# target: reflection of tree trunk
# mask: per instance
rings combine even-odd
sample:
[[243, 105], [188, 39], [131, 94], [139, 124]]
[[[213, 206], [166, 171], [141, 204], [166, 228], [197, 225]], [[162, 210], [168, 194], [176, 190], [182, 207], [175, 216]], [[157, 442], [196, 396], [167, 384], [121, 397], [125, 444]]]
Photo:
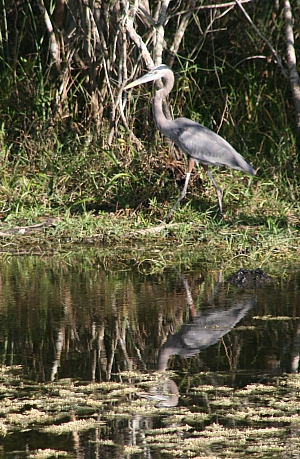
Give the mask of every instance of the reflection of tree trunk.
[[107, 355], [105, 346], [104, 341], [104, 334], [105, 328], [104, 324], [98, 325], [94, 322], [92, 325], [92, 340], [90, 348], [91, 372], [91, 380], [94, 381], [96, 380], [96, 372], [98, 368], [100, 378], [101, 380], [101, 372], [104, 372], [106, 380], [107, 376]]
[[61, 353], [62, 351], [65, 332], [65, 327], [63, 323], [58, 333], [57, 339], [55, 344], [56, 352], [55, 359], [52, 366], [51, 375], [51, 381], [54, 381], [55, 377], [56, 373], [57, 375], [58, 368], [60, 361]]
[[69, 289], [64, 290], [64, 318], [61, 323], [60, 329], [59, 329], [55, 346], [55, 358], [52, 366], [50, 379], [53, 381], [57, 373], [60, 362], [62, 350], [65, 345], [65, 349], [69, 349], [65, 342], [65, 334], [66, 324], [71, 325], [74, 337], [74, 339], [78, 339], [78, 336], [75, 325], [75, 321], [73, 313], [73, 303], [72, 296]]
[[112, 339], [112, 347], [111, 352], [110, 359], [108, 363], [107, 370], [107, 381], [110, 381], [112, 369], [113, 364], [114, 360], [115, 353], [117, 345], [117, 343], [115, 339]]
[[98, 336], [98, 357], [99, 365], [100, 369], [104, 371], [106, 378], [107, 376], [107, 361], [108, 363], [106, 350], [104, 342], [104, 336], [105, 328], [104, 324], [99, 325]]
[[91, 370], [91, 379], [94, 383], [95, 380], [97, 364], [97, 351], [94, 344], [96, 341], [97, 336], [96, 333], [96, 324], [94, 321], [92, 324], [91, 330], [92, 328], [92, 340], [90, 346], [90, 350]]
[[291, 359], [291, 373], [298, 373], [299, 369], [299, 358], [300, 338], [300, 321], [298, 321], [295, 332], [295, 336], [294, 336], [292, 352]]
[[131, 372], [132, 368], [132, 361], [129, 357], [126, 347], [126, 329], [127, 319], [125, 318], [121, 321], [119, 318], [116, 324], [117, 340], [123, 352], [124, 359], [126, 364], [126, 370]]
[[[76, 455], [78, 459], [82, 458], [81, 457], [80, 452], [80, 439], [79, 432], [77, 431], [73, 431], [72, 435], [73, 439], [73, 447], [77, 454]], [[72, 422], [76, 421], [76, 416], [74, 412], [72, 412], [70, 416], [70, 422]]]

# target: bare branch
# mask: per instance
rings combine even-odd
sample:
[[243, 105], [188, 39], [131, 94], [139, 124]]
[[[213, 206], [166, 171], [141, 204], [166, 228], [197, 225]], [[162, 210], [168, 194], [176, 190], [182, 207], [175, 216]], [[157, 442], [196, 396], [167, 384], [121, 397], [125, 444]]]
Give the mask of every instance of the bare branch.
[[[219, 4], [204, 5], [195, 7], [192, 7], [187, 10], [183, 10], [173, 14], [169, 16], [169, 19], [178, 16], [183, 15], [189, 12], [197, 12], [201, 10], [209, 10], [207, 9], [213, 10], [225, 8], [230, 8], [235, 6], [236, 5], [236, 1], [231, 1], [233, 2], [230, 2]], [[254, 1], [255, 0], [240, 0], [240, 3], [243, 4], [250, 3]]]
[[197, 0], [193, 0], [191, 3], [191, 10], [188, 11], [181, 17], [179, 25], [175, 33], [174, 39], [172, 45], [170, 49], [171, 56], [169, 60], [169, 66], [172, 67], [174, 62], [175, 56], [177, 53], [185, 32], [189, 23], [190, 20], [193, 14], [193, 10], [195, 6]]
[[170, 0], [162, 0], [161, 3], [161, 8], [156, 29], [155, 45], [154, 50], [154, 61], [155, 65], [158, 65], [162, 63], [162, 56], [164, 44], [164, 35], [166, 19], [167, 10], [170, 2]]
[[243, 59], [237, 63], [234, 67], [235, 68], [236, 68], [243, 63], [250, 60], [259, 59], [269, 59], [264, 55], [256, 55], [254, 56], [250, 56], [246, 58]]
[[43, 0], [39, 0], [39, 7], [43, 16], [46, 28], [49, 34], [50, 50], [51, 55], [57, 71], [60, 72], [61, 65], [60, 54], [60, 47], [55, 35], [52, 23], [50, 17], [46, 8]]
[[288, 79], [288, 75], [282, 64], [281, 59], [281, 58], [276, 51], [270, 42], [263, 36], [259, 30], [255, 25], [250, 17], [244, 8], [240, 0], [235, 0], [237, 5], [238, 5], [241, 10], [249, 23], [258, 35], [266, 44], [269, 48], [275, 59], [275, 61], [280, 68], [283, 74]]
[[122, 3], [126, 12], [126, 21], [125, 26], [128, 33], [130, 37], [139, 49], [148, 69], [154, 68], [154, 63], [149, 51], [146, 45], [139, 34], [136, 31], [134, 27], [134, 22], [135, 14], [137, 7], [133, 6], [128, 10], [126, 1], [122, 0]]
[[293, 19], [290, 2], [289, 0], [284, 0], [285, 31], [286, 36], [287, 50], [287, 57], [289, 72], [289, 78], [293, 95], [294, 102], [296, 110], [297, 141], [297, 146], [300, 150], [300, 82], [299, 75], [297, 69], [297, 63], [294, 42], [293, 23]]

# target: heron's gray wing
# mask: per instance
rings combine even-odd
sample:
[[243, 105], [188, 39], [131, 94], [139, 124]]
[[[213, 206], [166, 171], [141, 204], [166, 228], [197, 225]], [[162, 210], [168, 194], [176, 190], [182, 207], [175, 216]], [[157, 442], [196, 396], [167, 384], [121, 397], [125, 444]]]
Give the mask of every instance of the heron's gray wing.
[[174, 142], [187, 156], [192, 158], [196, 162], [207, 165], [227, 166], [231, 168], [244, 171], [253, 175], [256, 174], [254, 170], [234, 148], [224, 139], [209, 129], [195, 122], [186, 118], [179, 118], [172, 123], [173, 132], [168, 134]]

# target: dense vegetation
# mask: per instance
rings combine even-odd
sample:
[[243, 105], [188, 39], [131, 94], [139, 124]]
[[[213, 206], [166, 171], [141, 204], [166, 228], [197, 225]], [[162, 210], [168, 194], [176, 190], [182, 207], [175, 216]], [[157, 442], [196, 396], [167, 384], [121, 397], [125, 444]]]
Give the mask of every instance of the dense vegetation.
[[[141, 224], [160, 220], [176, 197], [184, 176], [185, 164], [178, 152], [156, 132], [150, 108], [151, 86], [135, 89], [129, 97], [121, 89], [129, 79], [137, 76], [147, 66], [126, 25], [134, 7], [124, 2], [99, 1], [93, 9], [86, 1], [50, 2], [23, 0], [21, 9], [19, 1], [3, 2], [1, 8], [0, 136], [1, 156], [0, 198], [2, 221], [34, 221], [38, 216], [87, 211], [136, 215]], [[283, 8], [272, 1], [258, 2], [244, 2], [244, 7], [262, 36], [247, 21], [243, 12], [234, 2], [226, 8], [208, 7], [210, 2], [191, 2], [178, 0], [169, 4], [164, 23], [160, 24], [162, 2], [144, 2], [133, 19], [133, 28], [147, 45], [148, 52], [157, 60], [157, 43], [153, 37], [162, 24], [164, 34], [161, 60], [174, 68], [176, 83], [169, 102], [173, 117], [184, 115], [200, 122], [226, 138], [258, 171], [255, 180], [236, 172], [219, 168], [217, 180], [224, 192], [224, 208], [227, 216], [245, 224], [295, 228], [298, 222], [299, 200], [299, 159], [296, 147], [296, 113], [289, 78], [283, 73], [287, 66]], [[189, 194], [174, 216], [189, 222], [192, 218], [205, 222], [216, 215], [216, 201], [213, 189], [200, 170], [194, 173]], [[177, 34], [184, 17], [187, 23], [176, 53], [172, 52]], [[294, 30], [300, 30], [299, 3], [293, 2]], [[282, 59], [282, 69], [277, 63], [266, 39]], [[54, 28], [53, 35], [45, 26], [47, 16]], [[147, 5], [155, 24], [143, 13]], [[59, 47], [59, 59], [55, 60], [54, 44]], [[295, 35], [295, 49], [299, 48], [299, 35]]]

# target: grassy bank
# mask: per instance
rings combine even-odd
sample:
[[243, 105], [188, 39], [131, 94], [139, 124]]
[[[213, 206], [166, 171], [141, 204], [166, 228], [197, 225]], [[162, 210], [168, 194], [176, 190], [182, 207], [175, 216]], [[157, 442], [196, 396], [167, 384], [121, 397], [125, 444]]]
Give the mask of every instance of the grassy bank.
[[[190, 269], [204, 263], [207, 267], [222, 266], [225, 274], [241, 267], [254, 268], [259, 266], [271, 272], [281, 271], [283, 266], [299, 260], [300, 246], [300, 236], [298, 228], [290, 224], [291, 210], [284, 220], [269, 216], [253, 225], [251, 217], [247, 218], [221, 221], [213, 214], [194, 211], [188, 213], [183, 209], [181, 214], [175, 215], [174, 221], [169, 224], [158, 224], [141, 212], [92, 213], [87, 212], [76, 215], [61, 213], [56, 217], [28, 215], [16, 219], [12, 218], [1, 229], [1, 249], [2, 258], [7, 259], [14, 255], [26, 255], [53, 256], [59, 260], [73, 264], [82, 258], [82, 263], [87, 263], [86, 256], [93, 266], [101, 266], [108, 270], [129, 269], [133, 267], [142, 272], [151, 273], [176, 265], [182, 269]], [[30, 220], [33, 225], [27, 225]]]
[[10, 254], [27, 253], [66, 255], [82, 246], [96, 246], [101, 257], [108, 266], [113, 265], [124, 256], [125, 264], [136, 264], [144, 270], [160, 269], [175, 263], [182, 263], [188, 266], [199, 261], [216, 262], [251, 267], [264, 266], [279, 260], [290, 260], [299, 258], [299, 182], [300, 176], [293, 144], [280, 148], [273, 145], [273, 160], [261, 153], [249, 159], [258, 171], [256, 177], [250, 177], [243, 173], [215, 167], [214, 177], [223, 191], [224, 221], [219, 216], [214, 188], [201, 168], [194, 170], [187, 196], [178, 207], [167, 225], [161, 226], [162, 220], [178, 195], [183, 183], [185, 172], [185, 159], [172, 160], [167, 146], [158, 139], [151, 144], [144, 143], [144, 150], [138, 150], [132, 144], [128, 134], [120, 133], [118, 140], [111, 148], [104, 148], [94, 132], [80, 135], [77, 125], [67, 134], [66, 129], [59, 133], [53, 129], [32, 138], [28, 135], [18, 144], [8, 144], [4, 131], [2, 137], [0, 184], [1, 220], [1, 252]]
[[[114, 106], [108, 94], [101, 108], [101, 125], [96, 127], [93, 120], [90, 94], [77, 74], [70, 74], [69, 92], [60, 113], [54, 110], [58, 83], [51, 74], [45, 51], [48, 47], [41, 41], [35, 41], [30, 49], [26, 45], [31, 36], [20, 35], [21, 48], [16, 48], [13, 61], [8, 52], [1, 61], [0, 88], [0, 245], [2, 253], [66, 254], [78, 250], [79, 246], [95, 246], [107, 266], [124, 256], [128, 263], [135, 263], [143, 269], [159, 269], [175, 262], [190, 264], [202, 260], [262, 266], [280, 259], [297, 259], [299, 254], [299, 191], [300, 171], [295, 139], [295, 116], [289, 83], [270, 60], [261, 58], [265, 53], [264, 45], [246, 33], [242, 22], [232, 16], [227, 26], [228, 39], [224, 40], [223, 29], [211, 40], [204, 40], [201, 52], [193, 61], [179, 56], [174, 64], [175, 84], [169, 100], [173, 116], [187, 116], [205, 125], [227, 139], [258, 171], [254, 178], [239, 172], [217, 167], [212, 173], [223, 192], [224, 220], [220, 220], [214, 188], [201, 168], [194, 170], [186, 197], [175, 211], [169, 224], [160, 226], [162, 220], [176, 199], [183, 185], [186, 168], [185, 161], [156, 131], [150, 107], [151, 87], [137, 88], [130, 97], [123, 95], [123, 114], [114, 125], [114, 135], [110, 136], [112, 129], [111, 117]], [[112, 72], [110, 81], [113, 100], [117, 100], [118, 88], [116, 73]], [[269, 27], [270, 23], [266, 15], [266, 31], [270, 34], [280, 28], [280, 22], [274, 24], [271, 5], [268, 11], [275, 29]], [[285, 47], [278, 32], [271, 38], [283, 55]]]

